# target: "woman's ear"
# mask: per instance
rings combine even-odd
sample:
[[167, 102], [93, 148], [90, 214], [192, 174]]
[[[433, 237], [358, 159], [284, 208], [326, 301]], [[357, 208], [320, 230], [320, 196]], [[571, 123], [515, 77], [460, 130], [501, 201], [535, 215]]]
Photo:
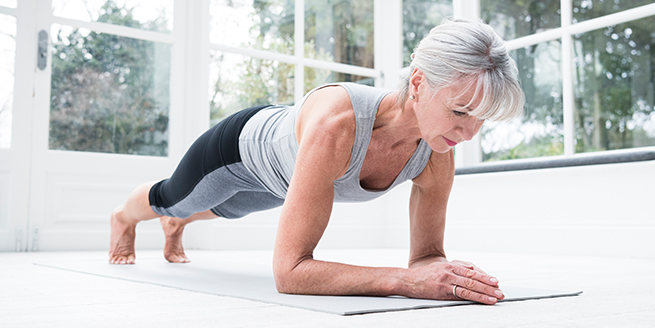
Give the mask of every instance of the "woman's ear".
[[425, 79], [424, 73], [416, 68], [415, 68], [411, 75], [409, 82], [409, 95], [414, 95], [417, 99], [418, 97], [418, 92], [419, 86]]

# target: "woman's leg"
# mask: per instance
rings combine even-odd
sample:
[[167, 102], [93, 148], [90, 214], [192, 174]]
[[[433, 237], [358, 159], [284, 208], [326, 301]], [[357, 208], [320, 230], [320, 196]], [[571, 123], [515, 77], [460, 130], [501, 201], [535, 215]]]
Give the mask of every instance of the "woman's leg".
[[[111, 215], [111, 234], [109, 260], [111, 264], [133, 264], [135, 257], [134, 245], [136, 224], [141, 221], [162, 217], [162, 226], [166, 235], [165, 257], [172, 262], [186, 262], [181, 241], [184, 226], [192, 221], [218, 217], [209, 210], [215, 208], [239, 192], [250, 188], [250, 183], [243, 178], [234, 174], [236, 167], [242, 167], [237, 138], [248, 119], [267, 106], [259, 106], [240, 111], [226, 118], [199, 137], [188, 150], [171, 177], [156, 183], [146, 183], [136, 188], [128, 198], [124, 205], [117, 208]], [[225, 213], [218, 211], [221, 215], [225, 216]], [[244, 167], [244, 174], [248, 172]]]

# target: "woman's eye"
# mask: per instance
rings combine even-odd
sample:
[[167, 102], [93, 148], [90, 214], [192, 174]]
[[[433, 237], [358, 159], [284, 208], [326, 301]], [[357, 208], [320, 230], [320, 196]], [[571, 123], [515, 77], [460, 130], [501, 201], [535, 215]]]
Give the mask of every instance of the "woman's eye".
[[458, 116], [462, 117], [468, 115], [466, 114], [468, 113], [464, 112], [453, 110], [453, 113], [457, 116]]

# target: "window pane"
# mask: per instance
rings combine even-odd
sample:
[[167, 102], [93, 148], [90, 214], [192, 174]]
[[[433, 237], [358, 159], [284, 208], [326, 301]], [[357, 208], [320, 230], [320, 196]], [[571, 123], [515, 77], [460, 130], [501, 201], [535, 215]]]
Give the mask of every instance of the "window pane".
[[210, 120], [212, 126], [227, 116], [242, 109], [258, 105], [273, 104], [293, 104], [294, 86], [294, 66], [271, 60], [258, 59], [241, 55], [225, 53], [217, 51], [210, 51]]
[[13, 101], [14, 77], [15, 51], [16, 19], [12, 16], [4, 15], [0, 14], [0, 148], [9, 148], [11, 145]]
[[572, 21], [575, 23], [595, 18], [644, 5], [653, 3], [653, 0], [572, 0], [573, 13], [573, 17]]
[[444, 18], [451, 17], [453, 14], [452, 0], [438, 0], [434, 1], [418, 0], [403, 0], [403, 67], [409, 66], [411, 61], [410, 56], [420, 40], [434, 27], [440, 24]]
[[574, 110], [576, 131], [576, 152], [586, 152], [647, 146], [655, 146], [655, 33], [655, 16], [614, 26], [574, 36], [574, 82], [575, 106]]
[[293, 54], [294, 48], [294, 0], [210, 0], [210, 42], [230, 46], [273, 51], [286, 54]]
[[373, 0], [343, 1], [305, 0], [305, 38], [306, 46], [305, 57], [371, 68], [374, 64], [374, 40]]
[[170, 45], [100, 33], [64, 26], [52, 25], [52, 72], [49, 145], [51, 149], [162, 156], [166, 156], [168, 151], [168, 117], [169, 109]]
[[0, 0], [0, 6], [7, 7], [16, 8], [17, 4], [17, 0]]
[[174, 0], [159, 0], [155, 1], [149, 0], [52, 0], [53, 14], [57, 16], [84, 21], [94, 21], [137, 28], [147, 30], [163, 32], [168, 32], [172, 31], [173, 25], [173, 4]]
[[374, 86], [375, 82], [375, 78], [355, 75], [337, 72], [327, 70], [308, 67], [305, 67], [305, 88], [304, 93], [306, 93], [317, 87], [330, 83], [339, 82], [353, 82], [370, 86]]
[[508, 123], [486, 122], [481, 130], [482, 142], [483, 161], [514, 159], [556, 155], [563, 155], [563, 113], [561, 63], [561, 41], [550, 41], [510, 52], [517, 64], [522, 88], [526, 96], [525, 115]]
[[529, 1], [507, 0], [480, 0], [481, 12], [481, 18], [492, 26], [497, 33], [505, 40], [509, 40], [533, 34], [554, 28], [560, 27], [561, 23], [560, 11], [560, 0]]

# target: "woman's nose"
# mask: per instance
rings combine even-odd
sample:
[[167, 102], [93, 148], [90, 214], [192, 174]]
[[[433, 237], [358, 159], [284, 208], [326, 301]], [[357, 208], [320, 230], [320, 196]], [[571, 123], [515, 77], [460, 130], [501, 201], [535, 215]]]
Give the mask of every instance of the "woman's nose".
[[470, 116], [465, 119], [465, 122], [463, 122], [460, 134], [466, 141], [470, 141], [480, 130], [485, 120], [481, 120], [473, 116]]

